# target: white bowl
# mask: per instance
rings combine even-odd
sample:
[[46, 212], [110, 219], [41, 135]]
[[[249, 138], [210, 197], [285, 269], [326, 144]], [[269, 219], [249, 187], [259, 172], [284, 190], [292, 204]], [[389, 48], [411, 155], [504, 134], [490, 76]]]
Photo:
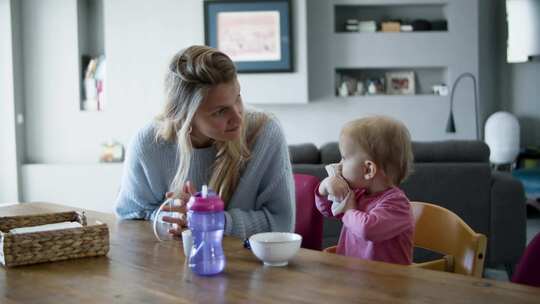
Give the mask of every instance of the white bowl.
[[250, 247], [255, 256], [261, 260], [265, 265], [272, 266], [286, 266], [288, 262], [298, 251], [301, 245], [302, 240], [302, 236], [296, 233], [276, 232], [268, 232], [266, 233], [260, 233], [253, 235], [249, 238]]

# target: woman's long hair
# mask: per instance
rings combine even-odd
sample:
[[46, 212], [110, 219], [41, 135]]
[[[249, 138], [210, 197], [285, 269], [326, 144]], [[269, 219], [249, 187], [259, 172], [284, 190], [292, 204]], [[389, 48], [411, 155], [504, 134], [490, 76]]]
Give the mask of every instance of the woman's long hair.
[[[206, 96], [211, 87], [224, 83], [230, 83], [235, 80], [237, 76], [234, 64], [228, 56], [216, 49], [205, 46], [192, 46], [177, 53], [171, 60], [165, 81], [166, 103], [164, 110], [158, 117], [159, 127], [155, 139], [170, 142], [176, 142], [178, 151], [179, 161], [178, 169], [170, 186], [172, 191], [177, 194], [181, 192], [188, 175], [192, 156], [193, 148], [190, 137], [191, 126], [194, 115]], [[235, 190], [242, 172], [250, 155], [250, 149], [259, 131], [268, 118], [265, 114], [244, 112], [244, 116], [240, 138], [229, 141], [216, 141], [217, 155], [212, 170], [209, 186], [217, 192], [227, 204]]]

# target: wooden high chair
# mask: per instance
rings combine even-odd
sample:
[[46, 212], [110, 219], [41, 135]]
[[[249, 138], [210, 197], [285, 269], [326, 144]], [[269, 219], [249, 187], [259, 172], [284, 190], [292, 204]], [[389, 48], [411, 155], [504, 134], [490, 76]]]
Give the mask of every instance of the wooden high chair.
[[[414, 246], [433, 251], [444, 255], [443, 258], [421, 263], [413, 263], [410, 267], [418, 267], [427, 269], [451, 272], [478, 277], [482, 277], [484, 265], [487, 240], [485, 235], [473, 231], [461, 218], [451, 211], [440, 206], [428, 203], [420, 202], [411, 202], [415, 225]], [[336, 253], [336, 246], [324, 248], [323, 252]]]
[[447, 209], [437, 205], [421, 202], [411, 202], [412, 209], [415, 221], [415, 227], [414, 246], [437, 252], [445, 255], [443, 258], [431, 261], [410, 265], [416, 267], [451, 272], [478, 277], [482, 277], [485, 259], [485, 254], [487, 242], [486, 236], [482, 234], [474, 232], [458, 215]]

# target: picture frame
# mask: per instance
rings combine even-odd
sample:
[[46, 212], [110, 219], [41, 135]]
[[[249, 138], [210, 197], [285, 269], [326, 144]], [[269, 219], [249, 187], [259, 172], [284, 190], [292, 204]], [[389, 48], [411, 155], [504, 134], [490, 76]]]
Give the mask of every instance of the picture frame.
[[258, 73], [293, 72], [293, 41], [291, 21], [291, 0], [205, 0], [204, 5], [205, 33], [205, 41], [206, 45], [216, 48], [228, 55], [235, 64], [239, 73]]
[[414, 71], [398, 71], [396, 72], [388, 72], [385, 74], [386, 82], [386, 93], [390, 95], [414, 95], [416, 92], [415, 87], [415, 75]]

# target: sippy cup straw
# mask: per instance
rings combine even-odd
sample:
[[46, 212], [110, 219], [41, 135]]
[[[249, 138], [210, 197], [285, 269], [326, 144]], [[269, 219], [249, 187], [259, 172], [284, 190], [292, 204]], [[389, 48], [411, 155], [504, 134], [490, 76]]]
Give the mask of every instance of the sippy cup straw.
[[207, 185], [203, 185], [202, 188], [202, 197], [206, 199], [208, 195], [208, 187]]

